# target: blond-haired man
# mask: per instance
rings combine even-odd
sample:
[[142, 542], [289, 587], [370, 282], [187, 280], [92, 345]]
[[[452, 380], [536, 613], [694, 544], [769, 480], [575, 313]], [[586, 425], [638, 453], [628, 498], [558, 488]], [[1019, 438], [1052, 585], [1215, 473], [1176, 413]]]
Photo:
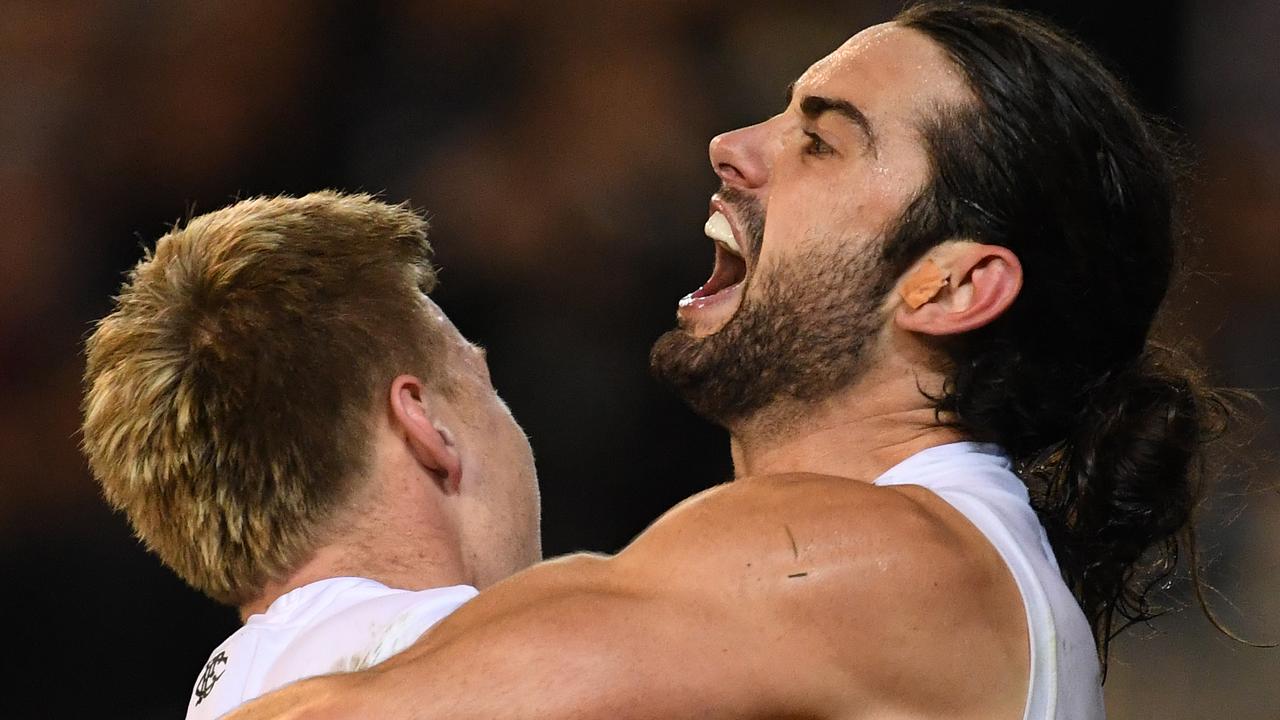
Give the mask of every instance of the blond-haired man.
[[374, 665], [415, 641], [422, 632], [485, 587], [540, 559], [538, 499], [532, 456], [527, 440], [490, 384], [482, 351], [465, 340], [426, 294], [436, 285], [424, 220], [416, 212], [365, 196], [322, 192], [300, 197], [256, 198], [201, 216], [165, 235], [132, 272], [112, 313], [100, 322], [87, 343], [84, 449], [108, 502], [124, 512], [146, 546], [193, 587], [239, 610], [245, 625], [214, 651], [196, 682], [187, 717], [211, 719], [264, 692], [302, 677]]

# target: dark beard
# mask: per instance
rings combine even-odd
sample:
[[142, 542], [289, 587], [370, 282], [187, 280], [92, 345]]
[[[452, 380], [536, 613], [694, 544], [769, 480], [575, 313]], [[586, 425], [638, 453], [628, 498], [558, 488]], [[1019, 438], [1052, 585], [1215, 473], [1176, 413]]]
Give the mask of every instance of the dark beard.
[[[816, 246], [757, 280], [761, 286], [755, 299], [745, 298], [734, 317], [716, 333], [699, 339], [679, 329], [664, 333], [652, 347], [650, 368], [659, 380], [669, 385], [700, 415], [727, 428], [782, 400], [813, 402], [851, 385], [863, 371], [868, 347], [883, 324], [879, 311], [893, 279], [881, 257], [880, 242], [855, 253], [828, 242], [827, 247]], [[759, 257], [760, 239], [752, 235], [755, 258]], [[758, 208], [749, 208], [744, 217]]]

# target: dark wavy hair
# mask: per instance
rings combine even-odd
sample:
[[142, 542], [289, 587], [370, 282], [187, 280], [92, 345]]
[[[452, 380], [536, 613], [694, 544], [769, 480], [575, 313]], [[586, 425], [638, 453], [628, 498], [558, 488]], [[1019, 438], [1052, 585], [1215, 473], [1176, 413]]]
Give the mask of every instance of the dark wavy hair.
[[1202, 448], [1232, 414], [1224, 394], [1205, 385], [1199, 372], [1148, 336], [1182, 259], [1183, 237], [1177, 220], [1179, 167], [1169, 132], [1137, 109], [1122, 83], [1080, 44], [1032, 17], [1004, 8], [965, 3], [926, 3], [907, 8], [896, 21], [937, 41], [968, 80], [974, 101], [960, 106], [939, 107], [920, 127], [932, 164], [932, 179], [911, 204], [883, 248], [891, 269], [900, 273], [936, 244], [949, 239], [968, 239], [1011, 248], [1024, 266], [1024, 284], [1018, 299], [999, 320], [944, 347], [953, 365], [935, 408], [974, 438], [1000, 443], [1013, 457], [1055, 551], [1064, 576], [1088, 617], [1104, 664], [1111, 638], [1130, 624], [1155, 616], [1148, 592], [1175, 569], [1180, 549], [1190, 556], [1197, 595], [1206, 611], [1196, 570], [1193, 512], [1200, 494]]

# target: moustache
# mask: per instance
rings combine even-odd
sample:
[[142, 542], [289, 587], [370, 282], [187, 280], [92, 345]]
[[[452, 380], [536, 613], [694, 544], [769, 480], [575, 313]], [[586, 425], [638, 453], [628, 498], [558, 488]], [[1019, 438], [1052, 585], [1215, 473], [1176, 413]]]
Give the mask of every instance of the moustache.
[[742, 221], [752, 258], [758, 258], [763, 242], [763, 234], [766, 212], [759, 199], [747, 192], [738, 188], [722, 184], [717, 194], [724, 203], [732, 207], [736, 215]]

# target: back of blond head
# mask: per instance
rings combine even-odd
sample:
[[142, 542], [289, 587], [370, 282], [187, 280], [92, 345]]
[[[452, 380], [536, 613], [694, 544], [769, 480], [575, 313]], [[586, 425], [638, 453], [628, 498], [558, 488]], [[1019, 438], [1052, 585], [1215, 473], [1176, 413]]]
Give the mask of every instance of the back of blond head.
[[82, 447], [109, 503], [126, 514], [139, 538], [186, 581], [221, 602], [238, 605], [255, 597], [267, 580], [284, 578], [314, 552], [368, 465], [375, 404], [397, 373], [412, 373], [442, 385], [442, 340], [429, 319], [422, 295], [436, 283], [424, 219], [413, 211], [360, 195], [319, 192], [300, 197], [254, 198], [196, 218], [164, 236], [130, 274], [111, 314], [99, 322], [88, 342]]

